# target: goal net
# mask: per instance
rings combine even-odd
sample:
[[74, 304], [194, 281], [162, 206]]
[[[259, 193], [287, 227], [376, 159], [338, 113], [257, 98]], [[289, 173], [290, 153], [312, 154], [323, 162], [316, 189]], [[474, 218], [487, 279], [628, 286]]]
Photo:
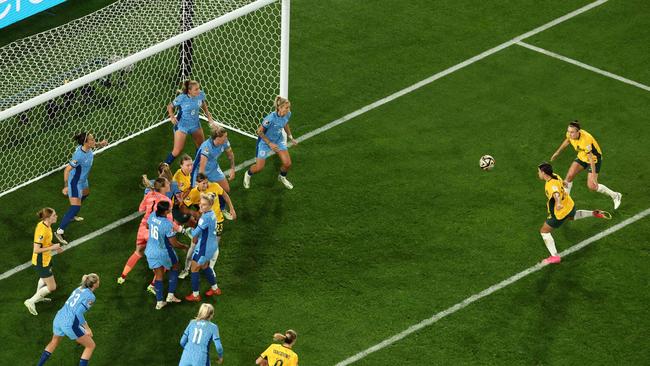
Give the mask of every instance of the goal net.
[[[111, 147], [167, 122], [166, 105], [173, 100], [183, 79], [194, 79], [199, 81], [208, 98], [211, 113], [217, 122], [235, 131], [253, 137], [260, 120], [272, 109], [274, 96], [287, 94], [288, 44], [288, 0], [119, 0], [108, 7], [59, 27], [0, 47], [0, 142], [0, 196], [63, 168], [75, 148], [71, 136], [82, 131], [93, 132], [98, 139], [108, 139]], [[173, 143], [170, 123], [169, 147]]]

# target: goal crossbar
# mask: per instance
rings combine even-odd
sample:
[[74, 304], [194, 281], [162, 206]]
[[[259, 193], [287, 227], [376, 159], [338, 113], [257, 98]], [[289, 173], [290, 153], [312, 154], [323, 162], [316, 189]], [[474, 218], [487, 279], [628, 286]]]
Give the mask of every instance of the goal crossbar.
[[277, 0], [258, 0], [185, 32], [181, 33], [162, 42], [143, 50], [121, 59], [111, 64], [44, 93], [4, 110], [0, 111], [0, 122], [66, 93], [81, 87], [88, 83], [92, 82], [129, 66], [137, 62], [175, 46], [183, 42], [191, 39], [231, 21], [241, 17], [270, 4], [277, 2]]

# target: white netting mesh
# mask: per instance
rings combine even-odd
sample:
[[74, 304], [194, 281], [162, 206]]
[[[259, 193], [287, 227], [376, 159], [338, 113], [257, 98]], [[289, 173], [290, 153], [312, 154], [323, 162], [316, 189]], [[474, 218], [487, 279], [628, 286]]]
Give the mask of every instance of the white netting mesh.
[[[99, 138], [113, 142], [134, 135], [166, 119], [165, 107], [175, 96], [181, 80], [180, 65], [181, 44], [177, 44], [161, 52], [16, 115], [0, 121], [0, 194], [22, 183], [58, 168], [67, 162], [74, 148], [71, 137], [79, 131], [92, 131]], [[0, 110], [5, 110], [57, 87], [109, 65], [119, 60], [235, 10], [252, 2], [243, 0], [121, 0], [99, 11], [52, 30], [14, 42], [0, 49], [0, 91]], [[280, 75], [280, 46], [281, 2], [277, 1], [193, 38], [191, 78], [199, 81], [207, 95], [211, 112], [218, 121], [248, 134], [253, 134], [262, 117], [272, 109], [273, 98], [279, 93]], [[189, 4], [193, 12], [181, 10]], [[181, 21], [182, 13], [190, 16]]]

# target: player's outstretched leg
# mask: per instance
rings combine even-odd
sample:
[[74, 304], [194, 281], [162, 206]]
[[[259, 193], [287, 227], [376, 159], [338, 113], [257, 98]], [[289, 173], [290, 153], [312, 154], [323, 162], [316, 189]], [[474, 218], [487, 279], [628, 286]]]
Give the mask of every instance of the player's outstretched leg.
[[574, 220], [579, 220], [585, 218], [591, 217], [603, 219], [607, 219], [608, 220], [612, 218], [612, 216], [609, 212], [601, 210], [576, 210], [576, 212], [574, 216]]

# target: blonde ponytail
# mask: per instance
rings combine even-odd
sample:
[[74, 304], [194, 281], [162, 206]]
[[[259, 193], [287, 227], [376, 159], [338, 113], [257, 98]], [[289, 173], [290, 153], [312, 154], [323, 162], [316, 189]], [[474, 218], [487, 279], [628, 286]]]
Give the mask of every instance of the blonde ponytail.
[[89, 273], [91, 274], [86, 274], [82, 276], [82, 280], [80, 284], [81, 289], [82, 288], [88, 288], [92, 289], [99, 281], [99, 277], [98, 275], [94, 273]]
[[286, 104], [290, 104], [290, 101], [287, 99], [280, 96], [275, 97], [274, 106], [277, 112], [278, 110], [279, 112], [279, 108]]

